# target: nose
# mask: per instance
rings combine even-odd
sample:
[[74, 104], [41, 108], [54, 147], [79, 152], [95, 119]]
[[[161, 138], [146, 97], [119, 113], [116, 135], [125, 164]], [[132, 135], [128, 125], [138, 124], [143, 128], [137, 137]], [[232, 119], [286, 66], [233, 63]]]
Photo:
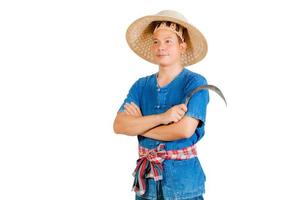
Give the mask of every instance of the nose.
[[159, 44], [158, 49], [159, 50], [161, 51], [165, 49], [165, 46], [163, 44]]

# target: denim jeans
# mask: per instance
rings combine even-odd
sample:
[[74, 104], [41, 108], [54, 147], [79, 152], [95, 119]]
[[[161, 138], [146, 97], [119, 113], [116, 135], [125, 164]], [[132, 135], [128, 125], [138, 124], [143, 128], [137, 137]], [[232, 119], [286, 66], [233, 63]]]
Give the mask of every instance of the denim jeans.
[[[200, 196], [198, 197], [186, 199], [184, 200], [204, 200], [203, 196]], [[142, 197], [136, 196], [135, 200], [149, 200], [151, 199], [147, 199]], [[164, 198], [162, 197], [158, 197], [157, 200], [164, 200]]]
[[[137, 195], [135, 196], [135, 200], [171, 200], [170, 198], [165, 198], [163, 195], [161, 185], [161, 181], [158, 181], [157, 188], [157, 194], [155, 198], [147, 198], [141, 197]], [[202, 195], [200, 196], [195, 197], [191, 198], [187, 198], [173, 199], [172, 200], [204, 200], [204, 199]]]

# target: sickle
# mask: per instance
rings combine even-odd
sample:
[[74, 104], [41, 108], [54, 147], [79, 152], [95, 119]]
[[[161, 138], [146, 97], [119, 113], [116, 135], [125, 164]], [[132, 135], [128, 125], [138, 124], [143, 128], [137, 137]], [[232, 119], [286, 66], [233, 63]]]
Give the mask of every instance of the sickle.
[[223, 94], [219, 88], [213, 85], [202, 85], [200, 86], [199, 86], [192, 91], [186, 98], [184, 103], [187, 107], [187, 105], [191, 97], [197, 92], [201, 90], [208, 89], [209, 89], [217, 93], [224, 101], [227, 107], [227, 103], [225, 98]]

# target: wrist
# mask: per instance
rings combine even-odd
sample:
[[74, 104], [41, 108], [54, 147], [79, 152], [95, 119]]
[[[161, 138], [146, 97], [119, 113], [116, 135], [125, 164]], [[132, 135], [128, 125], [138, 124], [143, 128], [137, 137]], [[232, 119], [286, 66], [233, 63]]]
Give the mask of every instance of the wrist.
[[162, 114], [157, 114], [157, 118], [159, 126], [161, 124], [165, 124], [165, 120], [164, 113], [160, 113]]

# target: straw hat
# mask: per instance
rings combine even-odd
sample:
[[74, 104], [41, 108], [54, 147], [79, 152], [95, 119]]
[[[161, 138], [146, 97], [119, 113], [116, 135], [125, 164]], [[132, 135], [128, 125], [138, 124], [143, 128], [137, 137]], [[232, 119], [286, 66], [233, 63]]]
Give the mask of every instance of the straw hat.
[[151, 51], [152, 39], [153, 32], [155, 28], [155, 22], [160, 21], [168, 21], [176, 23], [180, 25], [186, 29], [184, 32], [184, 39], [187, 44], [187, 48], [185, 52], [181, 57], [181, 62], [183, 66], [188, 66], [194, 64], [198, 62], [204, 58], [207, 52], [207, 43], [205, 38], [199, 30], [189, 23], [188, 23], [186, 18], [181, 14], [175, 11], [169, 10], [163, 10], [155, 15], [151, 15], [140, 18], [133, 22], [128, 28], [126, 34], [126, 38], [129, 45], [132, 50], [138, 55], [144, 59], [150, 62], [155, 64], [154, 57]]

